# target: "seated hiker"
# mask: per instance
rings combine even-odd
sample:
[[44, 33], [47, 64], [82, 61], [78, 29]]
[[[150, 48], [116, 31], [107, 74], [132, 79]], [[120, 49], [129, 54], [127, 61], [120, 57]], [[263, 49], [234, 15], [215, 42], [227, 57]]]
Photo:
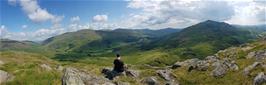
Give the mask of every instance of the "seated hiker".
[[112, 71], [111, 71], [107, 69], [103, 69], [102, 72], [103, 73], [107, 76], [105, 77], [111, 80], [113, 80], [113, 78], [119, 75], [123, 74], [123, 73], [126, 69], [126, 65], [124, 63], [121, 59], [121, 57], [118, 53], [116, 56], [116, 58], [113, 63], [114, 65], [114, 67]]
[[121, 73], [125, 71], [125, 67], [124, 63], [121, 59], [120, 55], [118, 54], [117, 53], [116, 58], [113, 63], [114, 65], [113, 71], [118, 72], [116, 73]]

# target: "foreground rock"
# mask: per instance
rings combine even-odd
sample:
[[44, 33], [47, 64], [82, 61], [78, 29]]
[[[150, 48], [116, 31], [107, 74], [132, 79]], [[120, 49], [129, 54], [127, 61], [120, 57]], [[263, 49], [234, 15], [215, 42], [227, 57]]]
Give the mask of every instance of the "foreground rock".
[[0, 84], [3, 83], [10, 81], [14, 78], [14, 76], [4, 71], [0, 70]]
[[141, 81], [143, 84], [150, 85], [159, 85], [159, 83], [156, 78], [157, 77], [148, 77], [146, 78]]
[[258, 74], [254, 79], [254, 85], [259, 85], [266, 84], [266, 75], [262, 72]]
[[221, 62], [217, 62], [212, 65], [216, 68], [211, 72], [211, 74], [212, 76], [217, 77], [223, 77], [227, 72], [227, 66]]
[[159, 76], [168, 81], [170, 81], [172, 79], [170, 70], [158, 70], [156, 71]]
[[139, 72], [135, 70], [129, 70], [125, 71], [126, 75], [129, 76], [136, 78], [139, 76]]
[[260, 62], [254, 62], [253, 64], [248, 66], [245, 68], [244, 67], [243, 73], [244, 75], [249, 76], [251, 71], [261, 64]]
[[74, 68], [67, 68], [64, 70], [64, 74], [62, 78], [62, 85], [116, 85], [110, 81], [106, 80], [106, 79], [101, 77], [97, 77], [88, 73], [78, 70]]
[[257, 60], [255, 61], [261, 61], [266, 59], [266, 50], [261, 50], [257, 51], [251, 52], [246, 56], [247, 59], [254, 58]]
[[49, 65], [45, 64], [40, 65], [41, 68], [47, 71], [51, 71], [52, 69]]

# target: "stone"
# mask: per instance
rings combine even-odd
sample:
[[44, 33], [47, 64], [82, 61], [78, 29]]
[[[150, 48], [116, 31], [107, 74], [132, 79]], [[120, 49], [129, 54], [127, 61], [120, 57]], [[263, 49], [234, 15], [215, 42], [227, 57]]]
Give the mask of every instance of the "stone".
[[116, 85], [130, 85], [130, 83], [126, 82], [115, 82]]
[[219, 61], [219, 58], [216, 56], [208, 56], [204, 59], [208, 62], [211, 63]]
[[217, 77], [222, 77], [227, 73], [227, 69], [226, 65], [225, 65], [221, 62], [216, 62], [213, 64], [215, 68], [211, 73], [212, 76]]
[[170, 70], [158, 70], [156, 71], [159, 76], [164, 79], [168, 81], [172, 80], [171, 79], [171, 74]]
[[233, 61], [225, 60], [224, 63], [229, 69], [235, 71], [239, 70], [239, 68], [237, 64], [236, 65], [235, 61]]
[[0, 84], [10, 81], [12, 81], [14, 77], [11, 73], [10, 75], [9, 73], [2, 70], [0, 70]]
[[260, 65], [260, 62], [254, 62], [253, 64], [248, 66], [249, 67], [244, 68], [243, 73], [244, 75], [249, 76], [251, 70], [252, 70], [256, 67]]
[[177, 81], [173, 80], [169, 81], [168, 81], [164, 84], [167, 85], [179, 85], [179, 83]]
[[261, 85], [266, 84], [266, 75], [262, 72], [260, 72], [254, 79], [253, 85]]
[[266, 50], [258, 50], [260, 51], [256, 51], [248, 53], [249, 54], [245, 57], [248, 58], [246, 59], [255, 58], [257, 62], [258, 61], [265, 60], [266, 58]]
[[139, 72], [134, 70], [126, 70], [125, 72], [127, 76], [130, 76], [136, 78], [139, 76]]
[[171, 69], [176, 69], [182, 66], [178, 64], [173, 64], [175, 65], [172, 65]]
[[141, 82], [147, 85], [159, 85], [159, 83], [156, 78], [157, 77], [148, 77], [144, 79], [141, 81]]
[[52, 69], [49, 65], [45, 64], [40, 65], [41, 68], [47, 71], [51, 71]]
[[64, 74], [62, 80], [62, 85], [85, 85], [81, 78], [79, 76], [78, 71], [77, 73], [78, 70], [74, 68], [67, 68], [64, 70]]
[[116, 85], [110, 81], [105, 79], [106, 78], [98, 77], [96, 76], [81, 70], [78, 70], [74, 68], [67, 68], [64, 70], [64, 74], [62, 78], [62, 84], [65, 85]]

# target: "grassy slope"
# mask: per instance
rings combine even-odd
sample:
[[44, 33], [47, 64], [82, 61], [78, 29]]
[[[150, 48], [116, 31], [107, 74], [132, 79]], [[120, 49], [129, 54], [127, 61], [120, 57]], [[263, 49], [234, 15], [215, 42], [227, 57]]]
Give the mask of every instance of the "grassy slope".
[[13, 81], [11, 82], [5, 83], [8, 85], [57, 85], [61, 84], [60, 77], [61, 79], [61, 73], [56, 71], [46, 71], [39, 66], [42, 64], [47, 64], [53, 66], [51, 67], [56, 67], [54, 66], [58, 64], [57, 63], [49, 59], [48, 58], [38, 54], [22, 52], [14, 51], [3, 51], [5, 52], [0, 52], [0, 60], [6, 63], [2, 66], [0, 66], [0, 69], [8, 72], [14, 75], [15, 77]]

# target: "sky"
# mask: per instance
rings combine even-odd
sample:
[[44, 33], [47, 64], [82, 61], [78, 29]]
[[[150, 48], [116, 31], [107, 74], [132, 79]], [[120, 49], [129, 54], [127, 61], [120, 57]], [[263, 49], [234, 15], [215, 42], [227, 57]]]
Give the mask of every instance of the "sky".
[[71, 32], [83, 29], [88, 29], [101, 30], [122, 28], [131, 29], [142, 29], [147, 28], [152, 29], [175, 28], [184, 28], [206, 20], [212, 20], [229, 23], [229, 24], [248, 25], [257, 25], [266, 24], [266, 1], [260, 0], [0, 0], [1, 13], [0, 22], [0, 34], [1, 38], [6, 38], [16, 40], [22, 40], [41, 41], [50, 37], [62, 34], [67, 32]]

